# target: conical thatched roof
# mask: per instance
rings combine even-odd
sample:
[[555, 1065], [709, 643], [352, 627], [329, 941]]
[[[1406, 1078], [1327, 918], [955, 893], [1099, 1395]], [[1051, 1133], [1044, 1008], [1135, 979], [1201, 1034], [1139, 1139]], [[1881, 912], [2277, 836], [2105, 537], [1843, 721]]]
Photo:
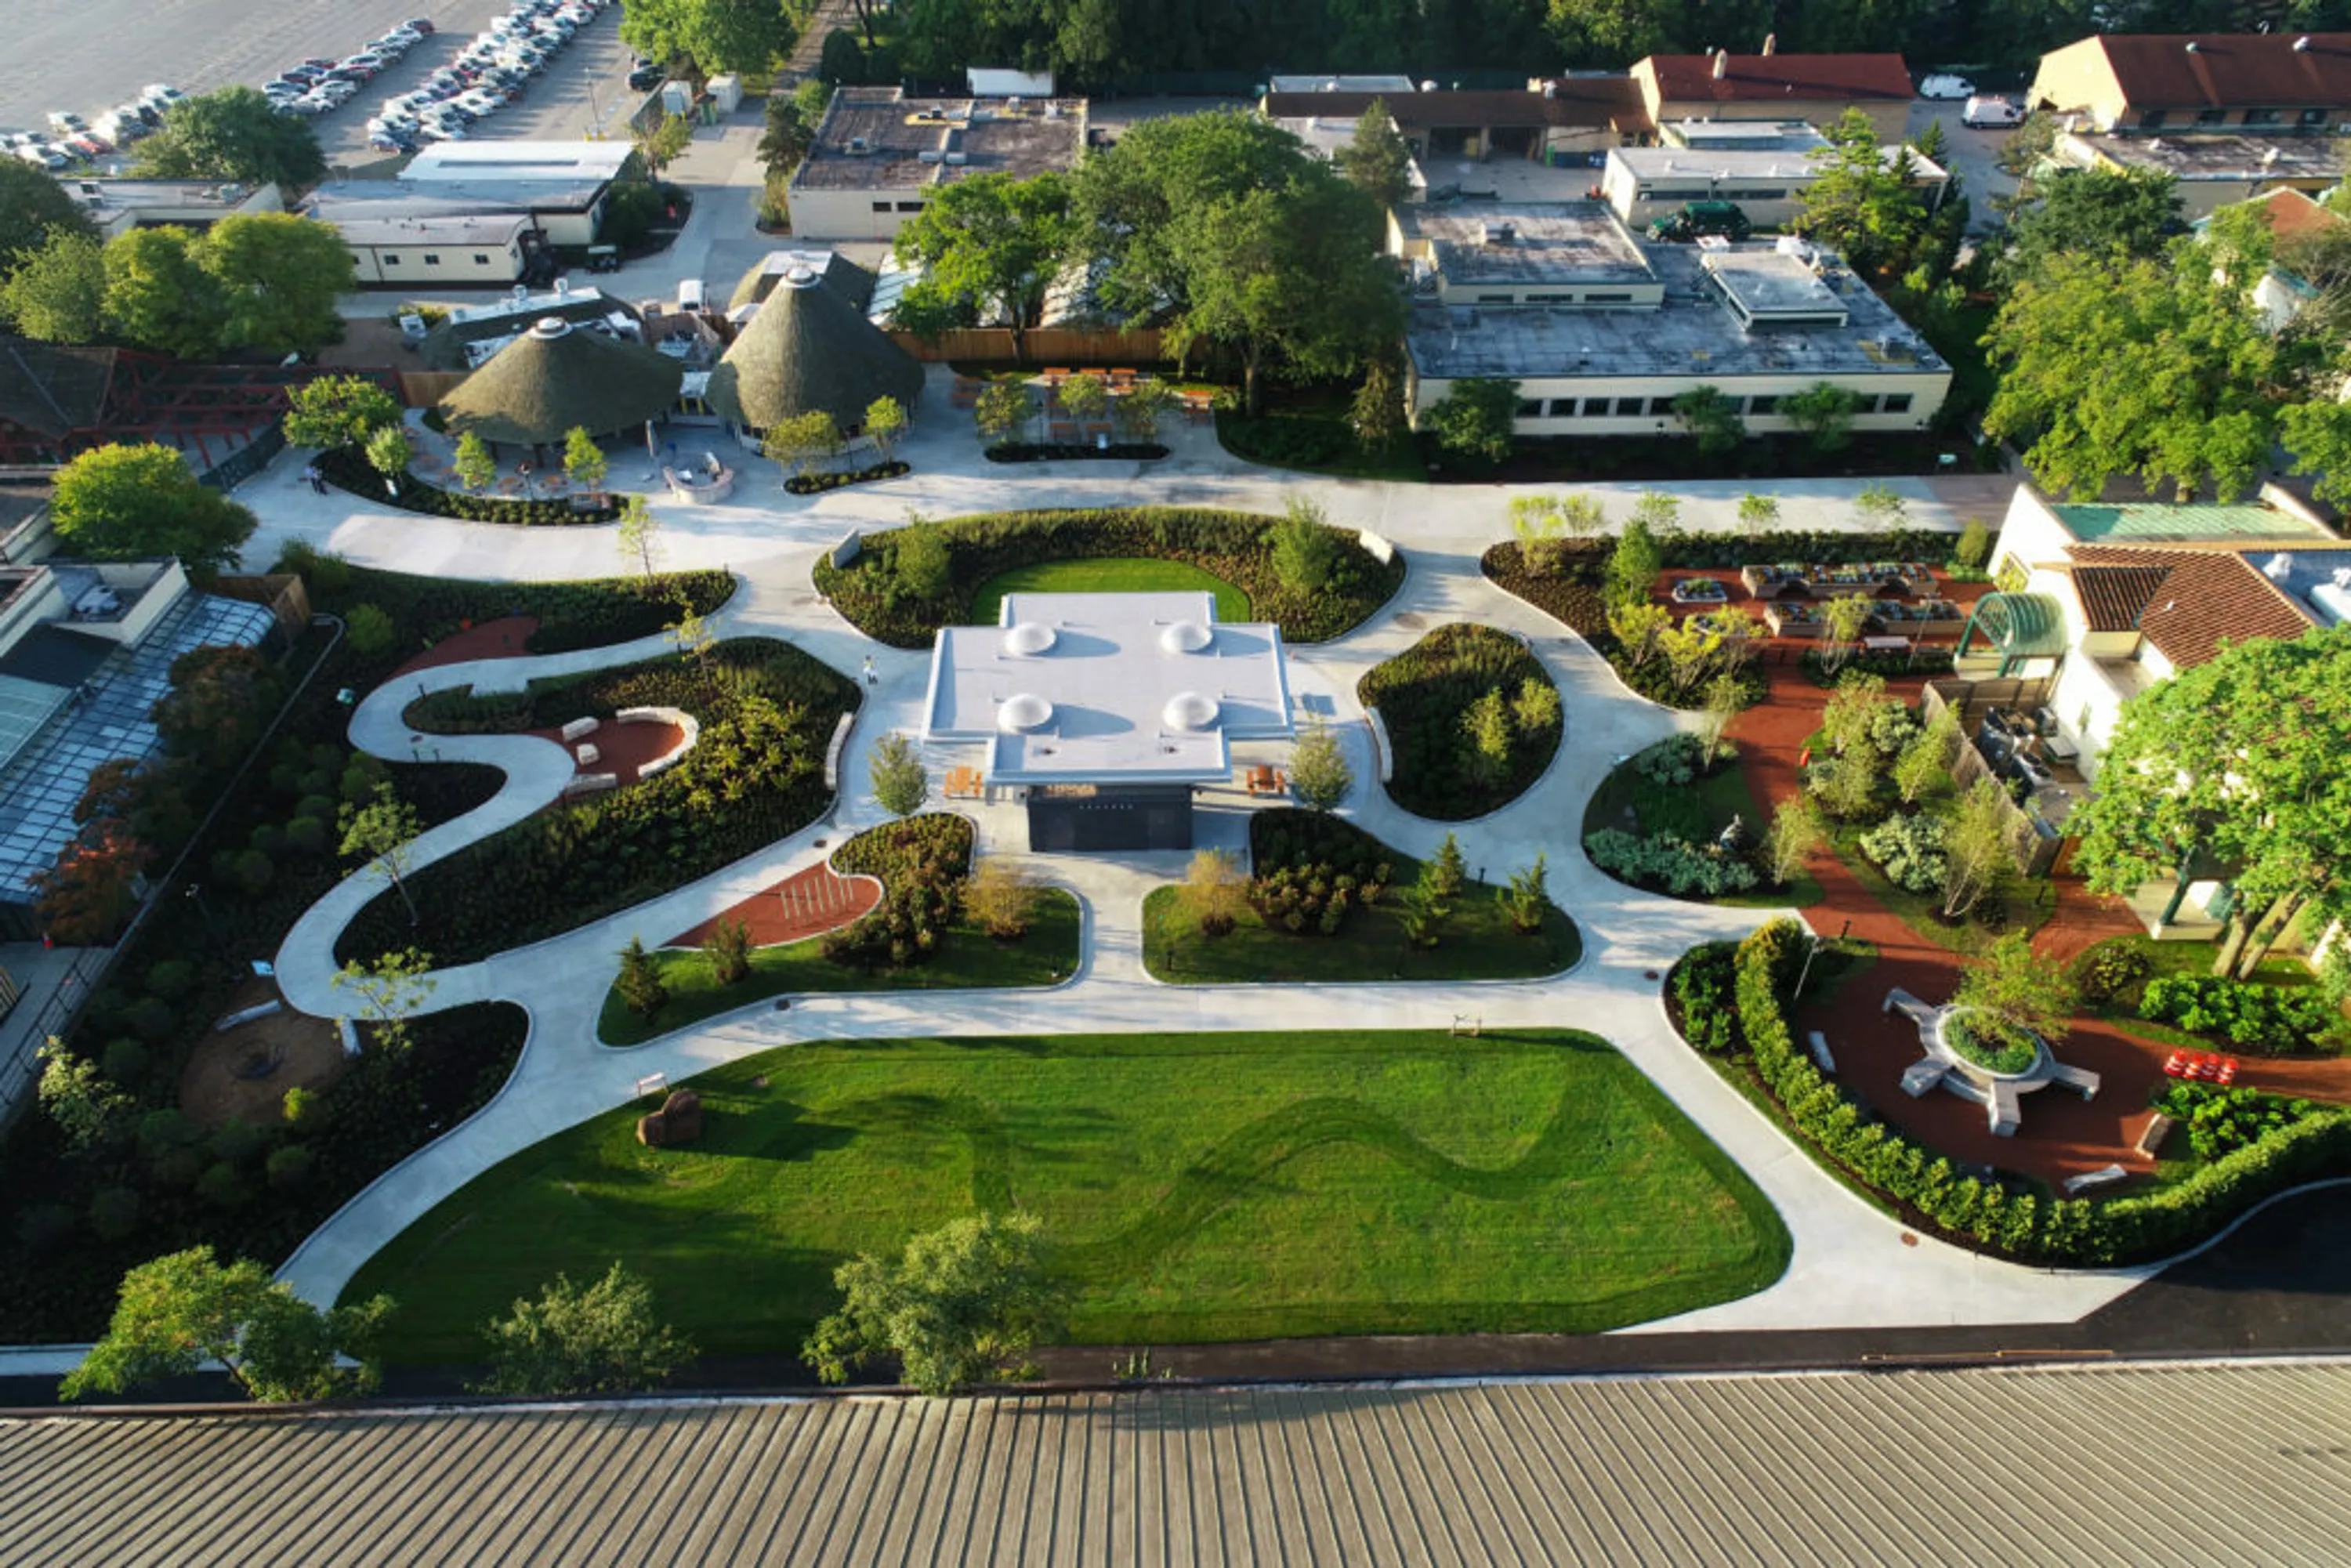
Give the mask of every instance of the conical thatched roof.
[[762, 304], [795, 267], [805, 267], [816, 273], [822, 283], [841, 294], [862, 313], [870, 307], [876, 281], [875, 275], [844, 257], [836, 250], [776, 250], [768, 253], [747, 270], [726, 301], [729, 314], [747, 304]]
[[661, 416], [674, 407], [684, 371], [677, 361], [650, 349], [549, 317], [507, 346], [455, 389], [438, 407], [452, 432], [474, 432], [488, 442], [519, 444], [558, 444], [575, 427], [603, 435]]
[[814, 409], [830, 412], [844, 430], [861, 425], [867, 406], [885, 393], [911, 407], [925, 380], [921, 365], [809, 269], [796, 269], [776, 287], [713, 371], [708, 386], [709, 403], [725, 418], [761, 431]]

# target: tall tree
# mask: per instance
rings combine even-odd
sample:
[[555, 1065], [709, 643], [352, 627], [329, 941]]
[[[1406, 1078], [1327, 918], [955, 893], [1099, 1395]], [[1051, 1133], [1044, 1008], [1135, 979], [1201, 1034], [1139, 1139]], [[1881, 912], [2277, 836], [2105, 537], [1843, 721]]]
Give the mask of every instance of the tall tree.
[[54, 343], [78, 344], [94, 341], [102, 331], [107, 275], [101, 245], [86, 235], [61, 228], [52, 232], [44, 245], [21, 256], [14, 268], [0, 276], [0, 321], [26, 338]]
[[258, 524], [253, 513], [196, 480], [178, 450], [155, 444], [102, 446], [79, 455], [57, 471], [52, 496], [52, 514], [58, 537], [71, 552], [95, 560], [132, 560], [167, 555], [179, 558], [196, 577], [214, 576], [235, 562], [239, 548]]
[[1924, 202], [1913, 186], [1917, 169], [1906, 148], [1888, 160], [1869, 118], [1858, 109], [1850, 109], [1821, 132], [1828, 143], [1812, 153], [1816, 175], [1799, 198], [1799, 210], [1789, 226], [1806, 236], [1838, 250], [1857, 270], [1907, 272], [1928, 237], [1929, 222]]
[[896, 1358], [904, 1381], [930, 1397], [948, 1397], [980, 1381], [1031, 1376], [1029, 1355], [1035, 1343], [1057, 1332], [1066, 1309], [1067, 1285], [1046, 1266], [1040, 1222], [1033, 1214], [1014, 1213], [963, 1218], [912, 1239], [897, 1260], [864, 1254], [836, 1270], [835, 1281], [845, 1298], [841, 1309], [820, 1322], [802, 1354], [825, 1382], [843, 1383], [856, 1365], [884, 1356]]
[[272, 355], [312, 351], [341, 337], [342, 326], [335, 307], [339, 298], [356, 286], [352, 255], [333, 225], [288, 213], [235, 214], [221, 218], [191, 244], [191, 260], [211, 279], [223, 309], [219, 340], [225, 349], [256, 349]]
[[2351, 816], [2351, 626], [2336, 626], [2289, 641], [2254, 640], [2232, 646], [2126, 704], [2098, 774], [2098, 788], [2068, 821], [2082, 836], [2075, 862], [2097, 891], [2123, 894], [2167, 874], [2181, 888], [2198, 875], [2226, 874], [2237, 892], [2219, 973], [2243, 954], [2248, 973], [2261, 950], [2245, 951], [2252, 933], [2307, 904], [2321, 924], [2351, 914], [2351, 850], [2344, 827]]
[[[60, 1397], [72, 1401], [92, 1392], [115, 1393], [196, 1372], [207, 1362], [218, 1363], [246, 1396], [265, 1403], [308, 1400], [370, 1392], [380, 1371], [372, 1357], [373, 1341], [393, 1306], [383, 1295], [352, 1306], [321, 1312], [250, 1259], [222, 1266], [209, 1244], [158, 1258], [125, 1273], [110, 1328], [60, 1385]], [[360, 1358], [354, 1367], [339, 1366], [338, 1354]]]
[[106, 272], [104, 318], [110, 331], [133, 345], [190, 360], [205, 360], [217, 357], [226, 309], [216, 282], [199, 264], [190, 232], [176, 227], [136, 228], [108, 244], [102, 251]]
[[319, 447], [362, 446], [378, 429], [398, 426], [402, 421], [400, 402], [379, 383], [358, 375], [323, 375], [292, 390], [283, 424], [286, 439], [294, 445]]
[[1383, 100], [1375, 98], [1359, 118], [1351, 144], [1338, 152], [1337, 164], [1349, 180], [1371, 196], [1384, 211], [1405, 200], [1411, 190], [1412, 152]]
[[166, 111], [155, 134], [141, 146], [138, 172], [152, 178], [235, 181], [253, 184], [274, 183], [287, 192], [315, 184], [326, 176], [327, 166], [315, 131], [308, 119], [280, 113], [256, 88], [235, 86], [185, 99]]
[[1050, 288], [1066, 263], [1072, 238], [1070, 184], [1061, 174], [1048, 172], [1025, 180], [998, 172], [950, 183], [931, 194], [920, 214], [900, 230], [893, 247], [901, 262], [922, 263], [929, 272], [920, 287], [935, 293], [972, 320], [1000, 315], [1011, 330], [1015, 360], [1026, 359], [1026, 333], [1040, 323]]
[[0, 279], [5, 279], [26, 256], [42, 248], [54, 235], [66, 234], [96, 240], [97, 227], [55, 177], [16, 158], [0, 158]]
[[2031, 199], [2011, 213], [2007, 230], [2008, 246], [1998, 263], [1999, 277], [2007, 284], [2043, 276], [2052, 257], [2070, 256], [2159, 257], [2180, 229], [2181, 203], [2174, 176], [2158, 172], [2066, 169], [2038, 180]]

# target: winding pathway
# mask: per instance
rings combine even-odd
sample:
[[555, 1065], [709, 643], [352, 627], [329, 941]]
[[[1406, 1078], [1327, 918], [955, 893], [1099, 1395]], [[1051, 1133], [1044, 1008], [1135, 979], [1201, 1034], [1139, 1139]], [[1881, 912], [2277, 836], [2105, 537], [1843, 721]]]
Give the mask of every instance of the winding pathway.
[[[913, 445], [914, 476], [801, 501], [754, 482], [773, 503], [662, 512], [669, 566], [728, 565], [744, 585], [713, 623], [720, 634], [783, 636], [845, 672], [872, 656], [878, 674], [845, 752], [843, 790], [828, 817], [715, 874], [561, 936], [438, 973], [431, 1007], [497, 997], [525, 1005], [533, 1026], [515, 1076], [488, 1107], [373, 1183], [306, 1240], [281, 1271], [308, 1299], [329, 1302], [367, 1258], [475, 1175], [539, 1139], [632, 1099], [639, 1078], [660, 1071], [673, 1080], [793, 1040], [1125, 1031], [1445, 1028], [1465, 1015], [1494, 1027], [1583, 1025], [1608, 1037], [1746, 1170], [1776, 1205], [1795, 1241], [1789, 1272], [1765, 1291], [1642, 1329], [1850, 1328], [2073, 1321], [2123, 1292], [2149, 1270], [2072, 1274], [2020, 1268], [1909, 1234], [1824, 1175], [1674, 1035], [1654, 977], [1696, 941], [1740, 935], [1771, 913], [1687, 904], [1629, 889], [1593, 869], [1579, 847], [1583, 802], [1616, 761], [1685, 721], [1628, 693], [1581, 638], [1482, 580], [1477, 558], [1500, 532], [1505, 486], [1398, 486], [1259, 471], [1223, 456], [1206, 432], [1182, 432], [1177, 455], [1146, 473], [991, 469], [960, 429], [931, 429]], [[1547, 853], [1554, 897], [1583, 926], [1586, 956], [1572, 973], [1541, 981], [1415, 985], [1164, 987], [1143, 972], [1142, 894], [1181, 873], [1182, 856], [1040, 857], [1034, 868], [1080, 896], [1087, 914], [1084, 957], [1073, 978], [1052, 989], [956, 993], [841, 994], [754, 1005], [627, 1051], [597, 1044], [594, 1020], [622, 945], [686, 929], [784, 876], [820, 862], [828, 844], [879, 821], [865, 768], [865, 744], [886, 728], [919, 730], [927, 655], [874, 645], [841, 621], [809, 586], [813, 560], [852, 527], [894, 527], [910, 508], [938, 516], [1009, 507], [1198, 504], [1274, 511], [1303, 491], [1345, 525], [1375, 528], [1404, 547], [1410, 569], [1404, 589], [1368, 622], [1335, 643], [1292, 649], [1294, 691], [1340, 726], [1360, 780], [1347, 814], [1409, 854], [1431, 853], [1447, 829], [1397, 809], [1377, 785], [1354, 689], [1361, 674], [1449, 620], [1475, 619], [1523, 634], [1562, 691], [1567, 730], [1556, 761], [1526, 795], [1486, 819], [1453, 826], [1470, 865], [1495, 876]], [[553, 579], [611, 573], [619, 565], [610, 529], [511, 530], [391, 514], [338, 496], [319, 500], [277, 471], [242, 496], [263, 514], [266, 540], [301, 537], [373, 566], [467, 576]], [[531, 678], [636, 660], [664, 648], [658, 637], [610, 648], [429, 669], [371, 695], [352, 717], [353, 743], [386, 758], [428, 753], [500, 766], [508, 776], [496, 798], [412, 844], [411, 863], [422, 866], [549, 803], [571, 772], [559, 747], [528, 737], [414, 737], [399, 716], [421, 688], [512, 688]], [[339, 886], [296, 924], [277, 959], [287, 999], [308, 1011], [350, 1011], [332, 984], [334, 937], [382, 881], [372, 866]], [[1851, 527], [1854, 482], [1772, 486], [1790, 527]], [[1690, 527], [1729, 528], [1739, 486], [1691, 486], [1680, 490]], [[1923, 484], [1906, 486], [1918, 522], [1957, 528]]]

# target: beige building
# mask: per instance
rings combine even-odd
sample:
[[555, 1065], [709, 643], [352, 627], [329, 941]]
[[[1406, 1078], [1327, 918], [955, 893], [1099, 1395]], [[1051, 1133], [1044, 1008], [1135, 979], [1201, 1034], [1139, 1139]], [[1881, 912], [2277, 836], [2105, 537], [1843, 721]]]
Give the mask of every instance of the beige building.
[[1272, 90], [1260, 100], [1260, 112], [1286, 126], [1310, 120], [1351, 137], [1356, 122], [1374, 100], [1383, 104], [1418, 161], [1518, 159], [1566, 163], [1644, 138], [1654, 130], [1635, 85], [1625, 77], [1535, 78], [1525, 89], [1457, 89], [1435, 88], [1416, 90], [1407, 80], [1402, 91], [1350, 89], [1342, 78], [1311, 90]]
[[[1660, 128], [1666, 145], [1611, 149], [1600, 183], [1604, 200], [1637, 232], [1690, 201], [1734, 201], [1758, 228], [1782, 228], [1799, 214], [1803, 194], [1819, 176], [1818, 153], [1830, 145], [1812, 126], [1771, 122], [1676, 121]], [[1948, 172], [1910, 147], [1888, 145], [1881, 150], [1882, 161], [1890, 168], [1907, 152], [1914, 188], [1930, 212], [1940, 206], [1949, 184]]]
[[408, 216], [362, 216], [340, 221], [336, 225], [352, 256], [360, 284], [473, 286], [510, 284], [522, 275], [529, 218], [517, 214], [453, 214]]
[[2351, 33], [2118, 35], [2090, 37], [2044, 55], [2025, 102], [2028, 107], [2083, 117], [2084, 128], [2100, 132], [2174, 133], [2231, 130], [2266, 136], [2322, 131], [2341, 124], [2351, 110]]
[[1940, 407], [1950, 383], [1950, 368], [1836, 258], [1792, 240], [1735, 246], [1650, 244], [1635, 240], [1605, 204], [1586, 203], [1413, 205], [1391, 213], [1388, 248], [1412, 268], [1414, 303], [1406, 337], [1407, 409], [1415, 423], [1465, 379], [1502, 379], [1518, 383], [1520, 435], [1654, 435], [1683, 433], [1673, 399], [1702, 386], [1717, 390], [1752, 432], [1795, 430], [1782, 405], [1825, 382], [1851, 394], [1855, 432], [1920, 430]]
[[1909, 72], [1901, 57], [1894, 54], [1778, 54], [1768, 39], [1762, 54], [1740, 56], [1720, 50], [1711, 55], [1650, 56], [1636, 63], [1630, 71], [1649, 118], [1658, 126], [1682, 120], [1802, 121], [1817, 125], [1832, 122], [1851, 108], [1867, 114], [1882, 143], [1893, 144], [1906, 135], [1908, 111], [1914, 94]]
[[224, 216], [284, 212], [280, 188], [272, 183], [250, 185], [233, 183], [123, 179], [84, 176], [62, 180], [63, 189], [96, 225], [102, 239], [111, 239], [139, 227], [174, 226], [203, 230]]
[[2351, 144], [2335, 136], [2265, 136], [2231, 131], [2155, 136], [2060, 132], [2052, 150], [2052, 162], [2062, 166], [2157, 172], [2173, 177], [2185, 217], [2191, 221], [2206, 217], [2217, 209], [2273, 190], [2291, 190], [2315, 196], [2341, 183], [2351, 165]]
[[940, 186], [971, 175], [996, 172], [1020, 178], [1073, 168], [1086, 143], [1086, 105], [1083, 99], [908, 99], [901, 89], [846, 88], [835, 92], [809, 152], [789, 183], [788, 193], [795, 236], [825, 243], [890, 240]]

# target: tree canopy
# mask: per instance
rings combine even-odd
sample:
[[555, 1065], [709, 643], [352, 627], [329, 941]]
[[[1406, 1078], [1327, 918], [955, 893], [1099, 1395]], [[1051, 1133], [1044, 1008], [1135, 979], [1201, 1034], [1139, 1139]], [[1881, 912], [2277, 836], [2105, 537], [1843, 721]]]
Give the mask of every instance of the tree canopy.
[[1045, 1265], [1040, 1221], [1032, 1214], [1012, 1213], [966, 1217], [909, 1240], [901, 1260], [890, 1260], [866, 1253], [836, 1270], [835, 1281], [846, 1297], [841, 1309], [820, 1322], [802, 1354], [826, 1382], [842, 1383], [855, 1366], [880, 1357], [895, 1356], [904, 1381], [932, 1397], [946, 1397], [981, 1381], [1029, 1375], [1029, 1354], [1036, 1343], [1059, 1330], [1068, 1289]]
[[316, 184], [328, 171], [315, 131], [308, 119], [278, 113], [261, 92], [251, 87], [231, 86], [185, 99], [166, 111], [155, 133], [141, 148], [137, 169], [151, 178], [235, 181], [252, 184], [275, 183], [287, 190]]
[[1907, 271], [1927, 241], [1930, 217], [1913, 183], [1917, 171], [1906, 148], [1887, 160], [1871, 120], [1855, 108], [1821, 131], [1828, 144], [1812, 153], [1816, 176], [1802, 193], [1791, 228], [1840, 252], [1857, 269]]
[[217, 286], [199, 265], [193, 234], [178, 227], [135, 228], [108, 243], [103, 253], [106, 275], [105, 319], [110, 331], [133, 345], [187, 359], [204, 360], [217, 355], [225, 308]]
[[508, 1315], [486, 1326], [495, 1368], [476, 1391], [492, 1394], [548, 1396], [636, 1391], [658, 1386], [694, 1354], [688, 1340], [656, 1318], [650, 1283], [615, 1260], [604, 1277], [587, 1286], [576, 1286], [564, 1275], [543, 1288], [539, 1300], [517, 1299]]
[[623, 9], [621, 37], [632, 48], [650, 58], [667, 63], [684, 63], [705, 77], [730, 71], [766, 72], [778, 57], [791, 50], [798, 35], [794, 10], [775, 0], [630, 0]]
[[2181, 205], [2174, 176], [2150, 171], [2067, 168], [2036, 181], [2032, 198], [2013, 211], [2008, 225], [2008, 248], [1998, 264], [2002, 278], [2010, 283], [2043, 276], [2053, 257], [2066, 256], [2159, 257], [2180, 228]]
[[982, 174], [949, 183], [932, 193], [921, 213], [901, 229], [893, 246], [900, 261], [922, 263], [929, 270], [924, 280], [909, 291], [912, 313], [931, 312], [950, 324], [971, 324], [999, 313], [1012, 331], [1015, 358], [1025, 358], [1025, 333], [1040, 321], [1049, 289], [1065, 265], [1072, 242], [1070, 183], [1060, 173], [1045, 172], [1025, 180], [1001, 173]]
[[212, 280], [221, 302], [220, 342], [226, 349], [254, 349], [274, 355], [311, 350], [341, 336], [337, 298], [356, 285], [351, 254], [334, 226], [289, 213], [235, 214], [220, 219], [192, 244], [194, 264]]
[[76, 344], [94, 341], [102, 331], [107, 275], [101, 245], [85, 234], [61, 227], [50, 233], [43, 245], [23, 255], [0, 283], [0, 322], [25, 337], [46, 342]]
[[1374, 99], [1360, 117], [1351, 144], [1338, 153], [1337, 164], [1350, 181], [1364, 191], [1384, 210], [1406, 199], [1411, 190], [1412, 152], [1382, 99]]
[[229, 566], [257, 524], [253, 513], [198, 482], [177, 450], [155, 444], [102, 446], [78, 455], [57, 472], [52, 504], [56, 531], [68, 550], [94, 560], [127, 560], [174, 555], [197, 577], [214, 576]]
[[2342, 762], [2351, 752], [2351, 626], [2336, 626], [2288, 641], [2254, 640], [2232, 646], [2126, 704], [2092, 794], [2068, 822], [2082, 834], [2076, 863], [2097, 891], [2122, 894], [2160, 876], [2227, 875], [2237, 891], [2237, 939], [2276, 906], [2314, 905], [2323, 922], [2351, 914], [2351, 772]]
[[6, 279], [26, 258], [41, 249], [54, 234], [64, 233], [95, 240], [98, 232], [88, 215], [51, 174], [15, 158], [0, 158], [0, 279]]

